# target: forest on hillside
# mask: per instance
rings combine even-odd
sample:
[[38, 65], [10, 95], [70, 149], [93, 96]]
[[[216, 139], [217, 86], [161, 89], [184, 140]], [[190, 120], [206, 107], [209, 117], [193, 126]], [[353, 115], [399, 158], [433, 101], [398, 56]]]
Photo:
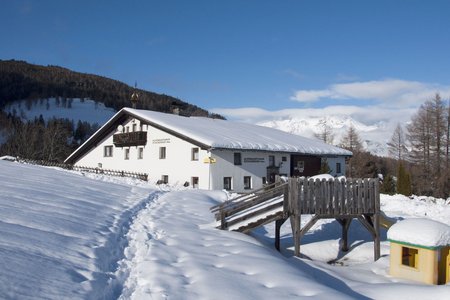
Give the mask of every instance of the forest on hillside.
[[9, 60], [5, 61], [0, 60], [0, 155], [12, 155], [35, 160], [45, 160], [53, 162], [62, 162], [66, 158], [98, 129], [100, 124], [91, 124], [87, 122], [74, 122], [68, 119], [54, 119], [46, 120], [41, 116], [31, 120], [25, 120], [14, 108], [12, 113], [7, 113], [2, 110], [6, 105], [19, 101], [25, 101], [25, 108], [29, 110], [38, 103], [42, 105], [45, 101], [48, 110], [49, 98], [54, 98], [57, 106], [70, 109], [74, 98], [80, 99], [82, 103], [86, 99], [91, 99], [117, 111], [124, 107], [131, 106], [130, 98], [133, 93], [138, 93], [138, 100], [137, 108], [169, 113], [175, 110], [181, 115], [188, 116], [199, 116], [225, 119], [217, 114], [212, 114], [205, 110], [176, 98], [131, 87], [119, 81], [100, 76], [76, 72], [57, 66], [43, 66], [35, 65], [22, 61]]
[[170, 113], [176, 108], [184, 115], [191, 116], [199, 116], [219, 118], [224, 118], [216, 114], [211, 114], [205, 110], [176, 98], [167, 95], [155, 93], [131, 87], [128, 85], [119, 81], [96, 75], [75, 72], [68, 69], [57, 66], [43, 66], [30, 64], [24, 61], [6, 60], [0, 60], [0, 110], [8, 103], [21, 100], [35, 101], [39, 99], [55, 98], [59, 97], [63, 99], [80, 98], [88, 98], [102, 103], [107, 107], [113, 108], [117, 111], [124, 107], [130, 106], [130, 96], [136, 91], [139, 95], [139, 99], [138, 108]]

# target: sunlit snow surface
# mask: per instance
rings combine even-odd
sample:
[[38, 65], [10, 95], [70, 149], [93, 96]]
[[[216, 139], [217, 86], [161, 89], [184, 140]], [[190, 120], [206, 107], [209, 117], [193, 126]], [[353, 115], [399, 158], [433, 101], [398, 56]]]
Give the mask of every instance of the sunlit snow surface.
[[[292, 256], [293, 246], [291, 229], [287, 221], [282, 228], [282, 254], [273, 249], [273, 224], [265, 226], [248, 235], [214, 229], [214, 217], [209, 210], [211, 206], [225, 200], [229, 196], [221, 191], [204, 191], [151, 186], [134, 180], [75, 173], [60, 170], [0, 161], [0, 298], [11, 299], [49, 298], [120, 299], [297, 299], [301, 298], [332, 299], [449, 299], [450, 286], [429, 286], [388, 276], [389, 243], [385, 241], [386, 231], [382, 231], [382, 258], [374, 263], [371, 237], [357, 221], [352, 222], [349, 234], [351, 251], [347, 253], [339, 253], [340, 226], [333, 220], [320, 221], [303, 237], [301, 250], [303, 255], [315, 260], [299, 259]], [[445, 201], [396, 196], [388, 197], [382, 196], [382, 208], [388, 216], [395, 219], [421, 217], [450, 222], [449, 205]], [[302, 224], [307, 223], [309, 216], [303, 216]], [[411, 209], [400, 213], [402, 206]]]

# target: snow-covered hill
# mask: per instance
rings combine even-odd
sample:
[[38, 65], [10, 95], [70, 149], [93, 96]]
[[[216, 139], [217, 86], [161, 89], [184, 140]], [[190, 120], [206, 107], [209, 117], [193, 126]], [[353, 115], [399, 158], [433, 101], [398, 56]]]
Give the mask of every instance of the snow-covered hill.
[[289, 117], [262, 122], [257, 125], [271, 127], [291, 133], [313, 138], [315, 134], [320, 133], [323, 129], [324, 124], [330, 128], [334, 136], [333, 142], [337, 146], [351, 125], [355, 128], [361, 138], [364, 148], [375, 155], [382, 156], [387, 156], [388, 152], [387, 143], [391, 138], [393, 130], [386, 123], [380, 122], [370, 125], [366, 125], [356, 120], [349, 116], [341, 115], [331, 115], [324, 117]]
[[[292, 257], [293, 240], [288, 221], [282, 228], [282, 254], [273, 249], [273, 223], [248, 234], [218, 230], [209, 208], [229, 197], [224, 191], [178, 190], [168, 187], [162, 188], [134, 180], [73, 172], [57, 169], [0, 161], [0, 298], [5, 299], [262, 299], [297, 299], [301, 298], [328, 299], [447, 299], [450, 294], [450, 285], [430, 286], [389, 276], [389, 243], [384, 240], [382, 244], [382, 257], [374, 263], [371, 237], [358, 221], [351, 224], [349, 235], [350, 250], [347, 254], [338, 251], [341, 226], [334, 220], [318, 221], [303, 238], [301, 252], [314, 260]], [[388, 216], [395, 219], [422, 217], [450, 223], [450, 200], [396, 196], [383, 196], [381, 206]], [[387, 238], [384, 230], [381, 238]]]
[[8, 104], [3, 110], [4, 112], [13, 114], [21, 117], [23, 121], [39, 118], [41, 114], [45, 121], [51, 118], [66, 118], [74, 121], [75, 125], [79, 120], [94, 124], [96, 123], [100, 126], [106, 122], [110, 118], [114, 115], [115, 111], [110, 108], [106, 108], [103, 103], [98, 103], [93, 100], [76, 98], [72, 99], [48, 98], [50, 99], [41, 99], [33, 101], [27, 101], [25, 100], [13, 102], [12, 104]]

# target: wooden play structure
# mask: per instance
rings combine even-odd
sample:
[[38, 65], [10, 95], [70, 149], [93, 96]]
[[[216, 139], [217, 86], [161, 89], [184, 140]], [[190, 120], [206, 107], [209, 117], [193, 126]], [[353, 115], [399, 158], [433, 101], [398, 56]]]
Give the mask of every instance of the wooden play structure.
[[445, 284], [450, 282], [450, 226], [428, 219], [409, 219], [395, 224], [388, 232], [388, 238], [390, 242], [390, 275], [397, 277], [430, 284]]
[[[289, 178], [285, 183], [280, 180], [262, 189], [238, 197], [211, 208], [215, 215], [221, 229], [247, 232], [255, 228], [271, 222], [275, 222], [275, 247], [280, 250], [280, 229], [283, 223], [289, 219], [292, 227], [295, 251], [295, 256], [300, 256], [301, 239], [318, 220], [326, 218], [335, 218], [342, 227], [342, 238], [341, 251], [348, 251], [348, 229], [353, 219], [359, 220], [374, 238], [374, 259], [377, 260], [380, 256], [380, 202], [378, 184], [378, 179], [339, 179], [333, 178], [327, 179]], [[304, 213], [312, 215], [311, 220], [301, 229], [301, 217]]]

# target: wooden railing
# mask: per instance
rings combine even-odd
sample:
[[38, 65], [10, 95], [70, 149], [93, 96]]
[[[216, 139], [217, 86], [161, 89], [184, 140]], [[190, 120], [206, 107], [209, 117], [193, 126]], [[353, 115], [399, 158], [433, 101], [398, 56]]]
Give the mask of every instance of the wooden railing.
[[379, 180], [374, 178], [372, 179], [321, 179], [289, 178], [289, 184], [290, 188], [289, 201], [291, 209], [299, 209], [298, 214], [311, 214], [335, 216], [370, 214], [377, 212], [379, 209], [379, 197], [378, 188]]
[[113, 135], [113, 144], [117, 147], [137, 146], [141, 146], [146, 145], [147, 141], [147, 132], [145, 131], [135, 131], [137, 132], [118, 133]]
[[[212, 207], [211, 210], [215, 215], [217, 221], [220, 221], [220, 229], [230, 229], [245, 232], [251, 229], [268, 223], [285, 216], [285, 211], [284, 207], [285, 203], [284, 199], [287, 194], [287, 183], [274, 183], [263, 188], [227, 201], [219, 205]], [[286, 210], [287, 213], [287, 205]]]

